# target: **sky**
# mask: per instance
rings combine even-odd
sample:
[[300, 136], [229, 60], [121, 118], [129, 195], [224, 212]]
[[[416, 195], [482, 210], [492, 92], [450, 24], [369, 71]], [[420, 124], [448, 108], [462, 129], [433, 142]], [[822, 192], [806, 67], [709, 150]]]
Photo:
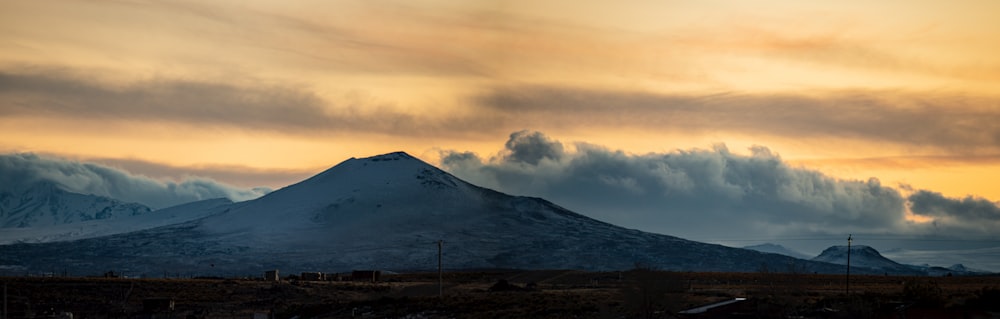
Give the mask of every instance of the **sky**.
[[[759, 222], [738, 239], [808, 237], [853, 232], [910, 238], [933, 235], [959, 239], [934, 243], [955, 246], [995, 245], [1000, 216], [1000, 90], [1000, 4], [995, 1], [839, 1], [832, 3], [791, 1], [635, 1], [624, 3], [565, 1], [12, 1], [0, 2], [0, 151], [4, 156], [84, 163], [120, 170], [166, 187], [201, 180], [242, 195], [286, 186], [349, 158], [403, 150], [468, 180], [514, 194], [544, 197], [569, 208], [629, 227], [718, 242], [740, 225]], [[710, 231], [707, 216], [732, 220], [731, 225]], [[608, 200], [598, 194], [620, 194]]]

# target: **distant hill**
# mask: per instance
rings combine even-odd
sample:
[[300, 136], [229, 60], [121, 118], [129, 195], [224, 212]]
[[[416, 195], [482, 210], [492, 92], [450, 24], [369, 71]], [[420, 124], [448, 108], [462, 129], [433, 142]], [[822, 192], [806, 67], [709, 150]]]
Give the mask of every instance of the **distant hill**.
[[765, 243], [763, 244], [747, 246], [743, 247], [744, 249], [748, 249], [767, 253], [771, 253], [783, 255], [801, 259], [809, 259], [812, 257], [805, 254], [792, 250], [781, 245], [770, 243]]
[[924, 250], [894, 249], [882, 252], [886, 257], [904, 264], [930, 268], [943, 268], [944, 265], [953, 265], [946, 268], [945, 274], [949, 272], [954, 273], [971, 272], [980, 274], [985, 273], [995, 272], [1000, 269], [1000, 262], [995, 261], [995, 256], [1000, 256], [1000, 247], [989, 247], [985, 248], [974, 248], [954, 250]]
[[[905, 274], [922, 275], [926, 273], [913, 267], [900, 264], [881, 255], [878, 251], [871, 247], [862, 245], [850, 246], [850, 264], [852, 268], [859, 267], [867, 268], [894, 274]], [[810, 260], [842, 265], [847, 265], [848, 261], [848, 246], [831, 246], [823, 251], [820, 255]]]

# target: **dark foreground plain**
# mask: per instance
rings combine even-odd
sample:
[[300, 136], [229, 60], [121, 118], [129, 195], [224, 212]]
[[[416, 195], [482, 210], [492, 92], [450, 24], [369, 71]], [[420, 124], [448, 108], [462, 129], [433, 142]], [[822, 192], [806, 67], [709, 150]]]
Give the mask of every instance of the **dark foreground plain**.
[[[762, 272], [756, 273], [705, 273], [638, 270], [619, 272], [589, 272], [566, 270], [544, 271], [445, 272], [440, 298], [437, 273], [383, 275], [380, 282], [324, 281], [307, 281], [286, 277], [280, 283], [253, 279], [165, 279], [0, 277], [7, 293], [6, 308], [8, 318], [57, 318], [71, 312], [76, 318], [370, 318], [1000, 318], [1000, 276], [958, 277], [851, 276], [849, 295], [844, 276]], [[684, 310], [735, 298], [748, 299], [698, 314], [682, 314]]]

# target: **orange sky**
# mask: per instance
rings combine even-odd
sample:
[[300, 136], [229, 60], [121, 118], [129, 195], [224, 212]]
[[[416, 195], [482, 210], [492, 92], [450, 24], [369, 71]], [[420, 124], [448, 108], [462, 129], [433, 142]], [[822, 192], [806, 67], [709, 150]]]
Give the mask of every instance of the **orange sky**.
[[[434, 162], [439, 149], [473, 151], [488, 156], [498, 151], [512, 131], [532, 129], [566, 142], [585, 142], [633, 153], [660, 152], [725, 144], [738, 153], [754, 145], [765, 145], [791, 163], [850, 179], [880, 178], [886, 186], [905, 184], [955, 197], [973, 195], [999, 201], [1000, 197], [1000, 112], [1000, 3], [993, 1], [843, 1], [821, 4], [799, 1], [646, 1], [582, 4], [578, 1], [295, 1], [12, 1], [0, 2], [0, 152], [37, 152], [81, 159], [123, 159], [150, 162], [210, 174], [213, 166], [263, 171], [316, 172], [345, 159], [402, 150]], [[280, 187], [290, 181], [276, 179], [267, 186]]]

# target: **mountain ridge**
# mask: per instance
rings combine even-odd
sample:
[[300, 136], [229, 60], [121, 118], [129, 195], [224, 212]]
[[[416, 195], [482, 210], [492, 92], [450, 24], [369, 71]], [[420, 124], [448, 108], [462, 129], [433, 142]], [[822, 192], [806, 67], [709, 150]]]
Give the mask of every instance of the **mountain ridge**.
[[133, 232], [66, 242], [0, 246], [0, 267], [23, 269], [58, 267], [92, 272], [113, 269], [148, 275], [162, 272], [226, 275], [253, 273], [272, 268], [295, 271], [344, 271], [354, 269], [425, 270], [436, 268], [437, 240], [444, 240], [444, 260], [446, 269], [479, 269], [490, 268], [623, 270], [641, 264], [663, 270], [755, 272], [763, 267], [780, 270], [792, 265], [809, 272], [839, 273], [843, 267], [823, 262], [815, 262], [627, 229], [580, 215], [541, 198], [513, 196], [473, 185], [405, 153], [398, 152], [369, 157], [348, 159], [318, 174], [254, 200], [219, 206], [204, 218]]
[[744, 249], [748, 249], [768, 253], [774, 253], [801, 259], [811, 259], [811, 257], [805, 254], [790, 249], [782, 245], [770, 243], [765, 243], [763, 244], [753, 245], [741, 247]]
[[147, 214], [153, 210], [148, 207], [138, 203], [129, 203], [107, 197], [70, 192], [65, 190], [55, 183], [48, 181], [39, 181], [22, 186], [9, 186], [0, 191], [0, 228], [21, 228], [58, 225], [92, 220], [109, 219], [120, 217]]

